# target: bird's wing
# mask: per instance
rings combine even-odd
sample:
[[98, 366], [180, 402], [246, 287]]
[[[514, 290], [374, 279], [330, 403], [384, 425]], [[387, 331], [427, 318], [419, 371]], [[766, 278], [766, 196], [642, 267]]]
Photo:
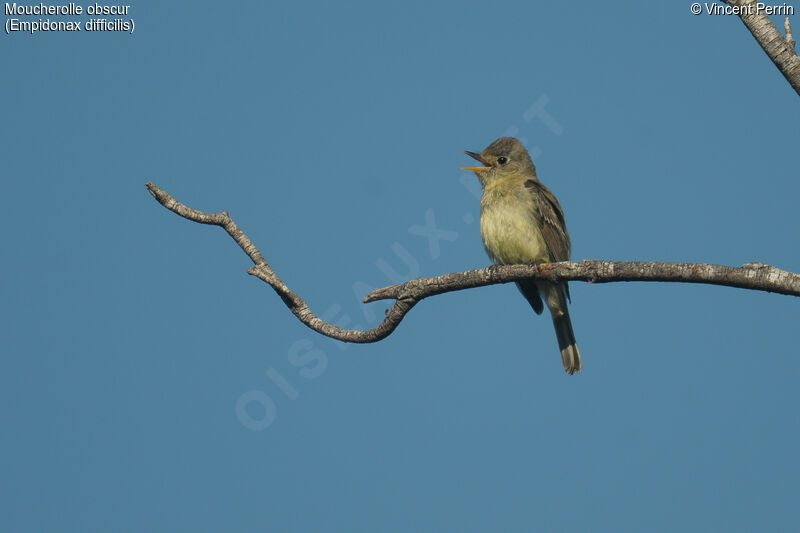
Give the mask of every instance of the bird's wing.
[[570, 260], [570, 239], [566, 227], [563, 211], [557, 200], [550, 190], [537, 180], [528, 180], [524, 184], [526, 188], [531, 194], [535, 210], [534, 214], [537, 220], [552, 262], [566, 261]]

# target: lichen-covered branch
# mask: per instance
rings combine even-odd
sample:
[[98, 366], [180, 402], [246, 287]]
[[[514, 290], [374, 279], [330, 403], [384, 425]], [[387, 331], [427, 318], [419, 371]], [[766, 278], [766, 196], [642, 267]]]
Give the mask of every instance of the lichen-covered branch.
[[343, 329], [321, 319], [310, 310], [304, 300], [291, 290], [276, 274], [253, 243], [236, 224], [226, 211], [218, 213], [205, 213], [183, 205], [153, 183], [147, 183], [148, 191], [166, 208], [185, 218], [200, 223], [220, 226], [231, 236], [255, 264], [247, 272], [269, 284], [298, 319], [312, 329], [326, 336], [347, 342], [362, 343], [377, 342], [393, 332], [408, 312], [422, 299], [439, 294], [482, 286], [512, 282], [524, 279], [566, 280], [599, 283], [626, 281], [650, 281], [699, 283], [720, 285], [800, 296], [800, 275], [761, 263], [749, 263], [740, 267], [733, 267], [709, 264], [586, 260], [579, 262], [565, 262], [534, 265], [514, 265], [496, 266], [426, 278], [418, 278], [404, 283], [375, 290], [365, 297], [364, 302], [394, 299], [394, 304], [380, 324], [372, 329], [363, 331]]
[[727, 5], [743, 8], [738, 11], [739, 17], [768, 56], [800, 96], [800, 58], [795, 50], [795, 44], [791, 32], [791, 27], [788, 16], [785, 21], [786, 36], [783, 36], [763, 9], [759, 10], [756, 0], [723, 0]]

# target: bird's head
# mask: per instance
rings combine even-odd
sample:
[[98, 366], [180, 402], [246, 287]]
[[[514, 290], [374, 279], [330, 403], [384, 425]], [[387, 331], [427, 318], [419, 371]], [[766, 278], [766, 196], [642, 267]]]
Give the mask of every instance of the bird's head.
[[535, 167], [527, 151], [520, 141], [512, 137], [502, 137], [493, 142], [479, 154], [465, 150], [465, 153], [479, 162], [483, 166], [467, 167], [461, 169], [474, 171], [483, 185], [496, 179], [518, 175], [536, 177]]

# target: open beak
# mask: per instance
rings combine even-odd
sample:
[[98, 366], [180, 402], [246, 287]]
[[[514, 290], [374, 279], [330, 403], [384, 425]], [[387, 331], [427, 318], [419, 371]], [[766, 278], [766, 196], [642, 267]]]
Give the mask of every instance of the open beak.
[[479, 171], [486, 171], [491, 169], [490, 164], [482, 158], [479, 154], [469, 151], [465, 151], [465, 153], [476, 160], [485, 166], [467, 167], [461, 167], [462, 170], [474, 171], [478, 172]]

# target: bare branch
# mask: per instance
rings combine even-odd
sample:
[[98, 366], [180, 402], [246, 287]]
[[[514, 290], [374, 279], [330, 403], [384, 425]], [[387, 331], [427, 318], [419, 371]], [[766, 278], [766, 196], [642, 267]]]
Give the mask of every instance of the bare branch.
[[748, 263], [739, 268], [709, 264], [646, 262], [619, 262], [590, 260], [533, 265], [514, 265], [496, 266], [426, 278], [418, 278], [404, 283], [375, 290], [365, 297], [365, 303], [394, 298], [395, 302], [379, 326], [369, 330], [351, 330], [340, 328], [321, 319], [310, 310], [304, 300], [291, 290], [276, 274], [253, 243], [235, 223], [226, 211], [218, 213], [205, 213], [183, 205], [153, 183], [147, 183], [148, 190], [164, 207], [187, 219], [200, 223], [220, 226], [231, 236], [255, 264], [247, 272], [270, 285], [299, 320], [312, 329], [326, 336], [347, 342], [370, 343], [381, 340], [393, 332], [408, 312], [422, 299], [438, 294], [482, 286], [512, 282], [524, 279], [541, 279], [555, 282], [564, 280], [600, 283], [623, 281], [650, 281], [700, 283], [720, 285], [800, 296], [800, 275], [761, 263]]
[[788, 16], [785, 21], [786, 37], [782, 36], [763, 9], [759, 10], [756, 0], [722, 0], [728, 5], [740, 8], [736, 13], [765, 52], [800, 96], [800, 58], [795, 51]]
[[674, 282], [712, 284], [800, 296], [800, 275], [761, 263], [749, 263], [739, 268], [710, 264], [622, 261], [584, 260], [580, 262], [547, 263], [536, 265], [497, 265], [486, 268], [428, 278], [418, 278], [405, 283], [374, 290], [364, 298], [364, 303], [393, 298], [413, 298], [418, 301], [429, 296], [470, 288], [529, 279], [541, 279], [554, 282], [563, 281], [585, 281], [591, 283], [602, 283], [628, 281]]
[[414, 299], [399, 298], [381, 323], [373, 329], [364, 331], [344, 329], [324, 321], [311, 312], [304, 300], [295, 293], [280, 279], [250, 240], [235, 223], [226, 211], [214, 214], [201, 212], [183, 205], [153, 183], [148, 182], [147, 187], [150, 193], [166, 208], [185, 218], [200, 223], [220, 226], [235, 240], [246, 254], [250, 257], [254, 264], [247, 272], [270, 285], [299, 320], [312, 329], [324, 335], [347, 342], [362, 343], [369, 343], [381, 340], [393, 332], [405, 315], [417, 303]]

